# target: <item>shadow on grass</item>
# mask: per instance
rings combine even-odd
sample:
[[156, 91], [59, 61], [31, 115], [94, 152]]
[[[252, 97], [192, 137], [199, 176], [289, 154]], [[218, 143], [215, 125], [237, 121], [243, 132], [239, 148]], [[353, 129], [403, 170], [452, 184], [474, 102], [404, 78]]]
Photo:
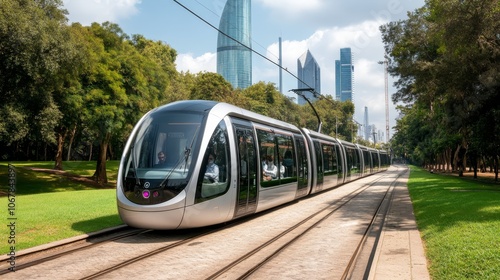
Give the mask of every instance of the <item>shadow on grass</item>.
[[440, 174], [433, 174], [423, 170], [414, 168], [408, 185], [414, 208], [415, 213], [418, 219], [419, 227], [424, 230], [429, 226], [435, 227], [440, 231], [444, 230], [458, 223], [481, 223], [496, 222], [500, 221], [500, 208], [498, 202], [500, 199], [500, 188], [498, 184], [494, 183], [489, 183]]
[[94, 232], [123, 224], [117, 213], [114, 215], [110, 215], [96, 218], [88, 220], [77, 222], [72, 224], [72, 229], [79, 231], [83, 233], [89, 233]]
[[[95, 189], [112, 188], [115, 186], [111, 184], [102, 186], [94, 182], [88, 177], [65, 173], [59, 173], [48, 171], [45, 172], [35, 171], [28, 168], [17, 166], [19, 167], [15, 167], [16, 177], [16, 181], [15, 185], [16, 189], [16, 195], [24, 195], [44, 193], [66, 191], [89, 190]], [[8, 170], [8, 166], [6, 165], [0, 164], [0, 196], [6, 195], [7, 190], [9, 189]]]

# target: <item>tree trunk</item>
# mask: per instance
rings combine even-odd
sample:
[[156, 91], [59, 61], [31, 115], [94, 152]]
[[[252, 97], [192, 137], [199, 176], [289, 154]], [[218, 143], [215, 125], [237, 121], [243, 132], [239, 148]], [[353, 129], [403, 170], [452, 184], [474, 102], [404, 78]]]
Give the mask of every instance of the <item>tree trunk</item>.
[[457, 149], [455, 153], [455, 157], [456, 167], [459, 174], [459, 177], [462, 177], [465, 169], [465, 157], [467, 150], [465, 145], [458, 145]]
[[477, 179], [478, 164], [478, 160], [477, 160], [478, 158], [476, 154], [474, 153], [471, 157], [471, 163], [474, 174], [474, 179]]
[[63, 170], [62, 163], [63, 151], [64, 141], [67, 134], [67, 129], [62, 129], [64, 130], [58, 133], [57, 144], [57, 151], [55, 159], [55, 164], [54, 169], [57, 170]]
[[458, 145], [456, 149], [453, 157], [454, 169], [453, 171], [460, 171], [459, 168], [459, 155], [460, 145]]
[[109, 143], [108, 147], [109, 159], [112, 160], [114, 159], [114, 156], [112, 143]]
[[451, 167], [451, 172], [455, 171], [456, 167], [454, 160], [454, 155], [453, 150], [454, 149], [450, 148], [449, 161], [450, 159]]
[[92, 157], [93, 148], [93, 144], [94, 143], [90, 142], [89, 155], [88, 161], [91, 161]]
[[495, 156], [494, 160], [494, 164], [495, 178], [496, 183], [498, 181], [499, 165], [498, 167], [499, 163], [498, 156]]
[[32, 159], [30, 155], [31, 142], [30, 141], [27, 145], [26, 150], [26, 158], [28, 161], [32, 160]]
[[451, 169], [451, 158], [452, 150], [453, 149], [450, 148], [446, 149], [445, 155], [446, 167], [446, 171], [447, 173], [451, 172], [450, 167]]
[[96, 170], [93, 176], [94, 180], [100, 184], [106, 184], [107, 182], [106, 166], [107, 150], [111, 136], [111, 134], [107, 132], [101, 142], [100, 145], [99, 153], [97, 163]]
[[69, 161], [70, 159], [71, 152], [72, 146], [73, 140], [74, 142], [74, 137], [76, 133], [76, 131], [77, 125], [75, 124], [70, 134], [70, 137], [68, 145], [67, 158], [66, 160]]
[[40, 143], [41, 142], [37, 141], [36, 148], [36, 152], [35, 157], [37, 161], [41, 160], [39, 158], [39, 153]]

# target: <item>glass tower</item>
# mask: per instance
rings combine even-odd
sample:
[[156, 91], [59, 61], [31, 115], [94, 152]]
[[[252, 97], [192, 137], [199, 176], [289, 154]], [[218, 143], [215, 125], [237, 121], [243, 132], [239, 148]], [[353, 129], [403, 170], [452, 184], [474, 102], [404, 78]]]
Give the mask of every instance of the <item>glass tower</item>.
[[335, 66], [336, 86], [335, 84], [336, 92], [336, 99], [343, 102], [344, 101], [349, 100], [353, 102], [353, 78], [354, 66], [352, 62], [352, 56], [350, 48], [341, 48], [340, 51], [340, 60], [335, 60]]
[[223, 10], [219, 25], [219, 31], [217, 45], [217, 72], [224, 77], [227, 81], [231, 83], [233, 87], [243, 89], [249, 87], [252, 83], [252, 61], [251, 40], [251, 0], [228, 0]]
[[[298, 72], [297, 70], [299, 80], [298, 83], [298, 89], [311, 88], [319, 94], [321, 89], [320, 76], [320, 68], [318, 64], [308, 49], [297, 61], [298, 67]], [[312, 102], [317, 100], [317, 98], [312, 92], [308, 91], [303, 91], [302, 94], [305, 95], [308, 100]], [[298, 105], [304, 105], [307, 101], [303, 97], [299, 95], [298, 98]]]

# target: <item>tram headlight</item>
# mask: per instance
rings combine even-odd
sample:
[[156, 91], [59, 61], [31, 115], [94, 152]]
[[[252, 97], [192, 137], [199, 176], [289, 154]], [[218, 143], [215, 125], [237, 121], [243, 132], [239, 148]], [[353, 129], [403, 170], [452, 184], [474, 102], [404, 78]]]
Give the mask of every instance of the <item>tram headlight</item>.
[[148, 190], [143, 190], [142, 193], [143, 198], [145, 199], [149, 199], [150, 195], [150, 191]]

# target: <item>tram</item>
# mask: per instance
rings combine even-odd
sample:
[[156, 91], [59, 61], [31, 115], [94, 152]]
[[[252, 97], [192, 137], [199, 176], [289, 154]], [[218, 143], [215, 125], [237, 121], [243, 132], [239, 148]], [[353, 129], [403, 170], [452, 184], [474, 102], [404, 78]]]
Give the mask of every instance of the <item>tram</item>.
[[119, 169], [116, 192], [118, 211], [123, 222], [133, 227], [155, 229], [179, 229], [201, 227], [222, 223], [269, 209], [377, 172], [386, 170], [390, 164], [389, 155], [386, 151], [373, 149], [344, 141], [252, 112], [226, 103], [200, 100], [174, 102], [154, 109], [144, 115], [135, 126], [125, 146]]

